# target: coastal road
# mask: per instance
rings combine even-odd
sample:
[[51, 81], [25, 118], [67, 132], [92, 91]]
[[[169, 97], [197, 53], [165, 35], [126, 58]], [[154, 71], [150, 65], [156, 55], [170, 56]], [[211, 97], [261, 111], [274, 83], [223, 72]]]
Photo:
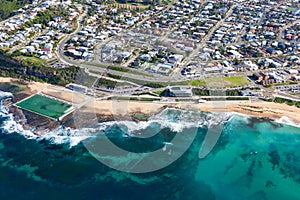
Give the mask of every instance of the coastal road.
[[[227, 12], [224, 18], [223, 18], [219, 21], [218, 21], [216, 25], [211, 28], [207, 34], [203, 37], [201, 41], [198, 45], [195, 50], [192, 51], [184, 60], [180, 65], [179, 68], [181, 69], [187, 65], [195, 55], [197, 55], [201, 49], [203, 49], [206, 45], [206, 43], [210, 38], [215, 31], [224, 23], [225, 19], [227, 19], [232, 13], [234, 9], [237, 5], [232, 5]], [[182, 70], [178, 70], [177, 72], [172, 74], [172, 79], [175, 80], [176, 80], [181, 76], [180, 71]]]
[[283, 39], [283, 31], [293, 26], [298, 23], [300, 23], [300, 19], [299, 19], [297, 20], [296, 20], [288, 24], [287, 24], [281, 28], [280, 27], [279, 33], [277, 37], [277, 40], [281, 41], [285, 41]]
[[88, 12], [88, 8], [89, 7], [85, 6], [85, 10], [84, 13], [79, 16], [77, 22], [77, 27], [74, 32], [70, 34], [65, 36], [57, 45], [56, 52], [56, 54], [59, 60], [68, 65], [79, 65], [77, 64], [71, 63], [66, 57], [65, 59], [64, 52], [64, 48], [65, 44], [71, 37], [75, 35], [80, 31], [81, 31], [83, 27], [84, 19], [86, 16]]
[[[112, 70], [107, 69], [107, 66], [103, 64], [90, 63], [86, 63], [70, 59], [65, 56], [63, 48], [67, 40], [77, 33], [82, 29], [82, 23], [84, 18], [87, 14], [87, 8], [85, 12], [80, 16], [78, 20], [78, 26], [76, 30], [71, 34], [65, 37], [59, 44], [57, 50], [57, 54], [60, 60], [61, 61], [69, 65], [73, 65], [78, 66], [85, 69], [87, 73], [93, 76], [96, 76], [100, 78], [108, 78], [104, 75], [109, 74], [120, 76], [122, 81], [123, 76], [125, 82], [131, 82], [125, 79], [133, 79], [146, 82], [151, 82], [158, 83], [156, 82], [169, 83], [202, 78], [200, 77], [194, 77], [190, 78], [186, 77], [182, 77], [179, 70], [170, 76], [165, 76], [153, 74], [149, 75], [149, 74], [142, 75], [141, 73], [135, 73], [140, 71], [131, 70], [133, 71], [133, 73], [128, 72], [128, 73]], [[183, 62], [181, 67], [188, 63], [192, 57], [198, 53], [201, 48], [203, 48], [207, 41], [211, 36], [216, 29], [221, 25], [228, 16], [230, 16], [236, 6], [237, 5], [232, 5], [227, 12], [225, 17], [218, 22], [209, 32], [203, 39], [194, 52], [187, 58]], [[229, 76], [242, 75], [246, 75], [252, 72], [248, 72], [243, 74], [239, 73], [233, 73]], [[112, 80], [117, 81], [121, 80], [110, 78]], [[249, 59], [248, 57], [243, 59]], [[257, 57], [252, 59], [258, 59]], [[219, 75], [225, 75], [224, 73]], [[260, 71], [265, 71], [264, 69]]]
[[152, 15], [148, 16], [144, 18], [128, 29], [126, 29], [120, 32], [117, 36], [113, 36], [106, 39], [101, 42], [95, 46], [94, 55], [95, 53], [95, 61], [100, 63], [102, 62], [102, 58], [100, 59], [101, 50], [103, 46], [117, 37], [122, 37], [123, 34], [127, 32], [127, 33], [133, 29], [137, 27], [139, 27], [146, 21], [150, 19], [155, 16], [161, 15], [168, 11], [172, 6], [172, 5], [178, 1], [179, 0], [174, 0], [174, 2], [166, 7], [157, 13], [155, 13]]
[[[101, 66], [95, 63], [88, 64], [74, 60], [68, 59], [64, 54], [64, 48], [63, 50], [64, 45], [71, 37], [79, 32], [82, 28], [82, 22], [87, 14], [87, 8], [85, 13], [80, 16], [78, 20], [78, 26], [76, 30], [71, 34], [67, 36], [58, 44], [57, 53], [58, 56], [61, 61], [67, 64], [72, 65], [78, 66], [85, 69], [88, 74], [93, 75], [97, 74], [97, 76], [101, 76], [105, 74], [111, 74], [119, 76], [142, 81], [155, 82], [159, 82], [168, 83], [181, 81], [186, 80], [191, 80], [186, 77], [177, 77], [180, 72], [179, 69], [177, 73], [173, 73], [173, 76], [167, 76], [155, 75], [153, 76], [141, 75], [137, 73], [126, 73], [118, 71], [112, 70], [107, 69], [107, 66]], [[212, 34], [224, 21], [232, 12], [235, 6], [231, 6], [231, 7], [226, 14], [226, 16], [215, 25], [210, 31], [203, 39], [201, 43], [185, 61], [182, 66], [186, 63], [204, 46], [206, 41], [210, 38]], [[161, 13], [165, 12], [171, 8], [172, 4], [160, 12]], [[147, 18], [138, 23], [141, 23], [149, 18]], [[96, 72], [97, 73], [93, 73], [93, 71]]]

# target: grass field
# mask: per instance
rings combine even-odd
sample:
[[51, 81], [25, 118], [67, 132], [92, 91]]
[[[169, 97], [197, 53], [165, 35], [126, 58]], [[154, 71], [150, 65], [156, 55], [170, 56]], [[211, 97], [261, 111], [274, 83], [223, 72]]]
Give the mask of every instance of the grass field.
[[204, 86], [212, 88], [223, 88], [243, 86], [249, 85], [250, 83], [247, 79], [246, 77], [240, 76], [232, 76], [228, 77], [215, 77], [211, 78], [194, 80], [190, 81], [190, 84], [193, 86]]
[[1, 0], [0, 3], [0, 20], [4, 19], [8, 17], [9, 17], [10, 13], [24, 6], [26, 4], [31, 2], [28, 0], [21, 0], [23, 1], [17, 0]]
[[18, 56], [14, 58], [20, 61], [22, 61], [23, 64], [28, 65], [43, 66], [44, 66], [45, 62], [45, 61], [39, 58], [26, 56]]
[[21, 108], [32, 112], [49, 118], [54, 119], [58, 119], [66, 113], [66, 111], [72, 107], [72, 105], [56, 100], [43, 96], [36, 94], [16, 104], [17, 106]]

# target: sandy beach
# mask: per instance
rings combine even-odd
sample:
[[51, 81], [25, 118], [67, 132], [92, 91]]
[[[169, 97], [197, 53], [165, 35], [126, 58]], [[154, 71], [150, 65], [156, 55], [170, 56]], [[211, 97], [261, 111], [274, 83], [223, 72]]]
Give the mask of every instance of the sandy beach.
[[28, 91], [23, 91], [29, 94], [33, 94], [43, 90], [51, 86], [50, 84], [37, 82], [26, 82], [22, 80], [14, 79], [12, 78], [0, 77], [0, 83], [17, 83], [26, 85], [26, 89], [27, 87]]
[[279, 119], [283, 117], [287, 117], [295, 123], [300, 123], [300, 108], [293, 106], [289, 106], [285, 104], [281, 104], [270, 102], [210, 102], [198, 104], [184, 103], [163, 103], [159, 102], [155, 103], [122, 101], [95, 101], [94, 104], [96, 112], [100, 114], [107, 115], [111, 114], [116, 115], [120, 115], [136, 113], [141, 113], [150, 114], [159, 112], [165, 108], [169, 107], [187, 110], [197, 110], [211, 112], [234, 112], [249, 115], [260, 117], [265, 117], [273, 119]]
[[[300, 123], [300, 108], [283, 104], [268, 102], [241, 102], [237, 101], [215, 102], [208, 102], [197, 104], [189, 102], [176, 103], [160, 102], [147, 102], [129, 101], [105, 100], [97, 101], [91, 97], [74, 92], [65, 88], [44, 83], [32, 82], [27, 82], [26, 85], [28, 95], [39, 92], [77, 104], [88, 102], [84, 107], [87, 112], [93, 111], [100, 115], [126, 116], [138, 113], [149, 115], [157, 113], [168, 107], [189, 110], [198, 110], [210, 112], [233, 112], [261, 117], [265, 117], [273, 119], [279, 119], [283, 117], [287, 117], [295, 123]], [[11, 82], [15, 82], [19, 80], [8, 78], [0, 78], [0, 83]]]

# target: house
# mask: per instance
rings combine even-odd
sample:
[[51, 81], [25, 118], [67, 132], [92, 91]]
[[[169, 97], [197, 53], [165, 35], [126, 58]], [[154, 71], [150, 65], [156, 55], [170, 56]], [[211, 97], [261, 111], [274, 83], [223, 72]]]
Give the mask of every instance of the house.
[[295, 81], [300, 81], [300, 76], [299, 75], [295, 75], [291, 77], [293, 78], [292, 79]]
[[275, 82], [275, 80], [273, 79], [269, 79], [267, 80], [262, 80], [261, 83], [263, 86], [268, 85], [274, 84]]
[[93, 53], [85, 52], [82, 54], [82, 58], [86, 60], [94, 58], [94, 54]]
[[26, 51], [31, 53], [35, 51], [35, 47], [33, 46], [26, 46], [24, 49], [28, 50]]
[[290, 74], [298, 74], [298, 70], [294, 69], [286, 69], [285, 71]]
[[136, 60], [133, 60], [135, 61], [131, 63], [131, 66], [134, 67], [139, 67], [141, 64], [137, 58]]
[[233, 56], [233, 58], [241, 58], [244, 56], [242, 55], [238, 52], [235, 50], [230, 50], [227, 52]]
[[82, 53], [74, 49], [69, 49], [69, 51], [68, 49], [66, 53], [70, 55], [70, 56], [74, 58], [81, 59], [82, 57]]
[[181, 62], [183, 58], [183, 55], [177, 54], [176, 54], [169, 56], [168, 61], [168, 62], [173, 63], [177, 63], [177, 64]]
[[250, 61], [244, 61], [243, 63], [246, 68], [247, 69], [251, 71], [255, 71], [258, 70], [258, 66], [256, 64], [249, 60]]
[[263, 80], [263, 76], [261, 74], [255, 73], [252, 75], [252, 78], [258, 82], [261, 82]]
[[145, 54], [140, 56], [140, 60], [149, 62], [153, 59], [152, 58], [149, 54]]

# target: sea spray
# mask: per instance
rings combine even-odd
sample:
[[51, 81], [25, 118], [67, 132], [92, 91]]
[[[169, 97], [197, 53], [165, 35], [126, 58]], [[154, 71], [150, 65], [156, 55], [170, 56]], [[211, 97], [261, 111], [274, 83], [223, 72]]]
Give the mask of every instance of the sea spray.
[[[25, 137], [29, 139], [35, 139], [39, 141], [45, 139], [55, 144], [68, 144], [72, 147], [77, 145], [82, 141], [93, 136], [111, 126], [115, 125], [122, 126], [126, 126], [126, 134], [133, 136], [139, 137], [143, 137], [143, 131], [155, 123], [159, 126], [160, 129], [166, 128], [170, 128], [174, 132], [179, 133], [185, 128], [197, 127], [201, 127], [216, 123], [218, 123], [223, 120], [226, 119], [229, 113], [224, 114], [225, 117], [220, 118], [220, 116], [212, 113], [206, 113], [199, 111], [187, 111], [175, 109], [166, 109], [160, 113], [157, 114], [150, 117], [148, 121], [144, 122], [143, 121], [137, 122], [129, 121], [111, 122], [107, 122], [99, 123], [98, 128], [86, 128], [76, 129], [66, 128], [61, 126], [54, 130], [44, 133], [34, 131], [34, 127], [30, 130], [25, 130], [22, 125], [17, 123], [14, 119], [13, 114], [8, 112], [7, 108], [1, 105], [1, 117], [6, 119], [2, 128], [7, 134], [16, 132], [21, 134]], [[0, 97], [4, 98], [12, 97], [12, 93], [1, 93]], [[155, 132], [152, 134], [156, 134]]]
[[[148, 134], [143, 134], [146, 129], [153, 126], [153, 123], [157, 125], [158, 129], [169, 128], [172, 132], [179, 133], [185, 128], [200, 127], [209, 127], [224, 123], [230, 120], [235, 115], [243, 115], [236, 113], [215, 113], [191, 110], [184, 110], [168, 108], [157, 114], [153, 115], [146, 121], [135, 122], [133, 121], [115, 121], [99, 123], [97, 128], [88, 128], [74, 129], [61, 126], [54, 130], [43, 133], [34, 131], [34, 127], [30, 130], [25, 130], [22, 125], [14, 121], [13, 113], [8, 113], [8, 110], [1, 102], [0, 117], [5, 119], [1, 128], [7, 133], [20, 133], [25, 137], [29, 139], [34, 139], [38, 141], [47, 140], [54, 144], [67, 144], [71, 147], [75, 146], [84, 140], [94, 136], [98, 133], [113, 125], [117, 125], [124, 128], [124, 137], [128, 136], [140, 137], [142, 138], [152, 136]], [[0, 100], [12, 98], [12, 94], [10, 93], [0, 91]], [[284, 117], [276, 121], [279, 123], [283, 123], [295, 126], [298, 125], [293, 123], [285, 117]], [[250, 117], [243, 114], [245, 120]], [[155, 135], [156, 131], [151, 134]]]
[[290, 125], [293, 126], [300, 127], [300, 124], [298, 123], [296, 123], [292, 120], [286, 116], [283, 116], [279, 119], [274, 120], [277, 122], [277, 123]]

